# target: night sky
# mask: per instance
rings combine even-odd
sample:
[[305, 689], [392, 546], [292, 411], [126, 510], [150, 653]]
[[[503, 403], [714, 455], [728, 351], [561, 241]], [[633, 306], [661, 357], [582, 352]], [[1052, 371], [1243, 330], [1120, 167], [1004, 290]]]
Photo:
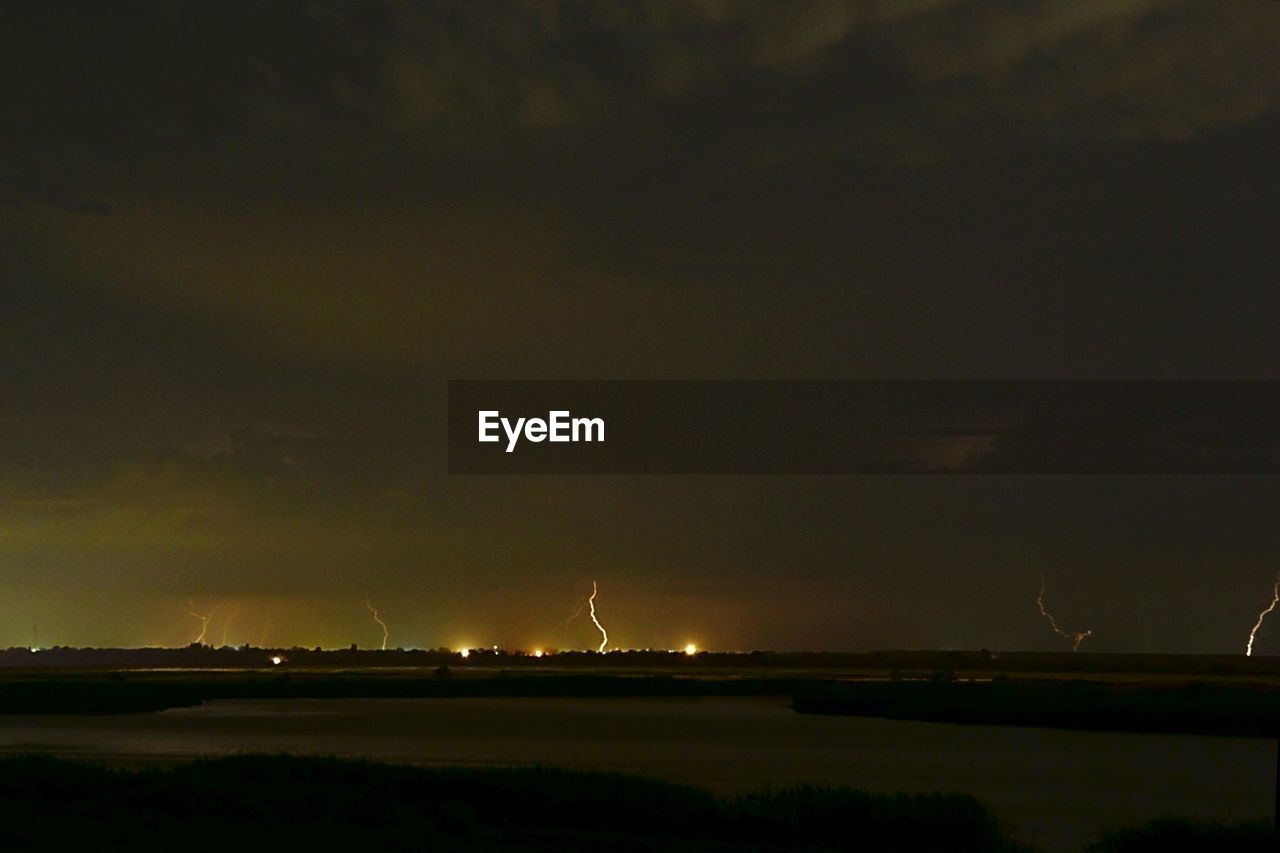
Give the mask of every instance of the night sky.
[[[0, 645], [43, 645], [188, 644], [200, 627], [187, 611], [214, 611], [208, 642], [377, 646], [382, 635], [363, 605], [367, 591], [390, 626], [392, 646], [591, 646], [590, 625], [563, 625], [596, 579], [600, 617], [618, 646], [850, 649], [913, 647], [1064, 650], [1034, 605], [1042, 572], [1056, 617], [1097, 651], [1238, 652], [1280, 566], [1280, 478], [1256, 476], [600, 476], [471, 477], [445, 474], [447, 379], [629, 378], [1280, 379], [1280, 7], [1273, 3], [1124, 2], [529, 2], [496, 3], [22, 3], [0, 14], [4, 118], [0, 168]], [[1280, 654], [1280, 628], [1259, 634], [1257, 653]]]

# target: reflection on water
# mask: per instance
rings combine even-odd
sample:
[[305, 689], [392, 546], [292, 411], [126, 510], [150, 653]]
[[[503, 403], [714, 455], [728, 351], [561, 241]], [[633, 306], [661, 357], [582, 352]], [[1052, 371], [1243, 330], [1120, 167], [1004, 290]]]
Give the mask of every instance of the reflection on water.
[[537, 763], [638, 773], [729, 791], [808, 782], [893, 791], [955, 790], [972, 794], [994, 808], [1003, 820], [1046, 850], [1078, 850], [1099, 827], [1136, 823], [1171, 814], [1230, 820], [1268, 818], [1274, 794], [1275, 744], [1257, 739], [1075, 732], [798, 715], [780, 698], [649, 699], [448, 699], [231, 700], [159, 713], [110, 717], [58, 716], [0, 717], [0, 750], [154, 760], [253, 751], [335, 754], [415, 763], [500, 765]]

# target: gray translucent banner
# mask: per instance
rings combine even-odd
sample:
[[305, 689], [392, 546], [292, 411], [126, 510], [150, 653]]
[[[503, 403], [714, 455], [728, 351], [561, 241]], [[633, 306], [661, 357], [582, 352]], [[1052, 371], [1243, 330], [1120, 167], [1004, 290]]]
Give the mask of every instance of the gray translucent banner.
[[449, 386], [449, 471], [455, 473], [566, 474], [671, 473], [733, 474], [976, 473], [1025, 474], [1274, 474], [1280, 472], [1280, 381], [450, 381]]

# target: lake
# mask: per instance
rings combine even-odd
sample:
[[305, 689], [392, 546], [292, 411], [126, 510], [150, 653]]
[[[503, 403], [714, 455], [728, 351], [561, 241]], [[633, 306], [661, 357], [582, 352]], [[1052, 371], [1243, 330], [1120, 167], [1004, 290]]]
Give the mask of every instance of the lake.
[[961, 791], [988, 804], [1007, 825], [1046, 851], [1080, 850], [1099, 828], [1138, 823], [1168, 815], [1234, 820], [1270, 818], [1274, 798], [1276, 742], [1264, 739], [1080, 732], [1027, 728], [958, 725], [795, 714], [785, 698], [733, 698], [683, 699], [455, 698], [435, 699], [228, 700], [152, 714], [99, 717], [61, 715], [0, 717], [0, 751], [49, 753], [122, 762], [150, 762], [251, 751], [327, 754], [431, 765], [501, 765], [537, 763], [574, 768], [628, 772], [699, 785], [724, 793], [804, 782], [847, 785], [880, 791]]

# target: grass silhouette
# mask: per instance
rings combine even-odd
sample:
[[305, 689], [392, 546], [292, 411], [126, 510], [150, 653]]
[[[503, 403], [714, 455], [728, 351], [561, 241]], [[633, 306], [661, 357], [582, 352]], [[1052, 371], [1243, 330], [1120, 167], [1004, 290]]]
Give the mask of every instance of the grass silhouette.
[[991, 814], [973, 798], [956, 794], [882, 795], [846, 789], [790, 788], [725, 800], [700, 789], [630, 776], [539, 768], [481, 769], [416, 767], [327, 758], [249, 755], [133, 770], [42, 757], [0, 759], [0, 849], [184, 850], [448, 850], [682, 851], [705, 850], [1013, 851], [1025, 849], [1005, 835]]

